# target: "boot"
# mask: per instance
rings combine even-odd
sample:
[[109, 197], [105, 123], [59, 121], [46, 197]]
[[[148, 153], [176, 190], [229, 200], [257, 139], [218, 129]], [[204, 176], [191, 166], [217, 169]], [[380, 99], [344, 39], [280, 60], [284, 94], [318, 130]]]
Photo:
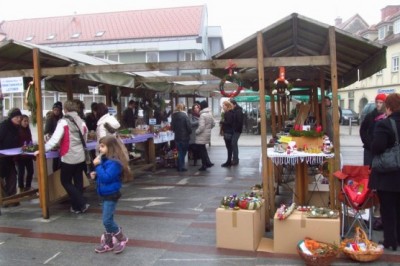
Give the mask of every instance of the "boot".
[[96, 253], [102, 253], [106, 252], [111, 251], [114, 249], [113, 237], [111, 233], [104, 233], [101, 237], [101, 242], [100, 246], [96, 247], [95, 250]]
[[128, 238], [122, 234], [122, 229], [120, 228], [118, 233], [114, 234], [113, 235], [114, 253], [117, 254], [121, 253], [125, 248], [127, 241], [128, 243]]

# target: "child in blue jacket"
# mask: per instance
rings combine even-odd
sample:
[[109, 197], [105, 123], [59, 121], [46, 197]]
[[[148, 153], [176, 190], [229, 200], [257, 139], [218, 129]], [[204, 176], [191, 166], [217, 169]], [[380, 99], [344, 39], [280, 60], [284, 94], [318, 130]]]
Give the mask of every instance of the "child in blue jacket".
[[130, 171], [129, 167], [128, 158], [123, 145], [116, 137], [111, 135], [100, 138], [99, 145], [99, 149], [100, 155], [96, 157], [93, 161], [95, 168], [95, 172], [91, 172], [91, 178], [96, 179], [97, 187], [97, 192], [103, 201], [102, 210], [102, 214], [103, 224], [105, 228], [105, 232], [101, 237], [101, 245], [94, 250], [98, 253], [102, 253], [112, 251], [117, 254], [122, 252], [125, 248], [128, 238], [124, 236], [120, 227], [114, 222], [114, 214], [118, 200], [121, 196], [120, 190], [122, 185], [122, 179], [124, 175], [130, 175]]

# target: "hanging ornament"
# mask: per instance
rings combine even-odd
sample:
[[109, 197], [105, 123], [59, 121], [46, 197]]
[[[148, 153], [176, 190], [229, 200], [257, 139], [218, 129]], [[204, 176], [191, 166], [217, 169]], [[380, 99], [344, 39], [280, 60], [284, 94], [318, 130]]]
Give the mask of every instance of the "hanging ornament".
[[[233, 70], [238, 66], [230, 59], [228, 62], [228, 66], [224, 69], [228, 70], [228, 74], [224, 76], [219, 85], [220, 94], [226, 97], [232, 98], [237, 96], [243, 88], [243, 82], [239, 79], [238, 75], [235, 74]], [[226, 81], [232, 82], [238, 84], [238, 88], [235, 90], [229, 93], [224, 91], [224, 86]]]
[[37, 110], [37, 106], [35, 94], [35, 90], [34, 85], [32, 80], [29, 84], [29, 85], [25, 94], [25, 100], [24, 102], [27, 107], [27, 109], [31, 112], [31, 116], [32, 124], [36, 126], [37, 120], [36, 114]]

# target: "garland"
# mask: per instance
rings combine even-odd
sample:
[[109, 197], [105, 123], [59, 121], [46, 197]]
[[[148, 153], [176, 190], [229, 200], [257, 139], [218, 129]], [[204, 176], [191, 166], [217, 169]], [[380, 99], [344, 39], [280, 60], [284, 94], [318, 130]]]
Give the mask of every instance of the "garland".
[[35, 94], [35, 89], [33, 85], [33, 81], [32, 80], [29, 84], [29, 85], [25, 94], [25, 105], [26, 105], [28, 110], [31, 111], [31, 116], [32, 124], [35, 125], [36, 125], [37, 121], [37, 115], [36, 117], [37, 110], [37, 106]]

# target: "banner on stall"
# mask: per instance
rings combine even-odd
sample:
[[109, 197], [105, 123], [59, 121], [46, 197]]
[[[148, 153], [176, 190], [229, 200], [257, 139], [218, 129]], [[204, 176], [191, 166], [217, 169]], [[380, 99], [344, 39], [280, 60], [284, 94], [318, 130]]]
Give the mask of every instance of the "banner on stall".
[[23, 77], [11, 77], [7, 78], [2, 78], [0, 79], [1, 91], [3, 94], [12, 93], [22, 93], [24, 92], [24, 88]]

